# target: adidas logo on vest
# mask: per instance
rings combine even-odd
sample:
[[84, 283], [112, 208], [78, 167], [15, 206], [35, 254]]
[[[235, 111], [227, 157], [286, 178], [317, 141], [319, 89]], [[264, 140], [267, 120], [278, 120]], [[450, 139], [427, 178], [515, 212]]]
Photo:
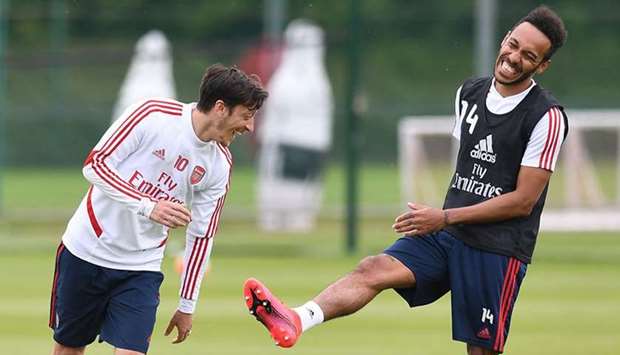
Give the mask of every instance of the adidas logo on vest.
[[470, 152], [470, 157], [491, 163], [496, 163], [496, 155], [493, 150], [493, 144], [492, 135], [490, 134], [485, 138], [480, 140], [474, 147]]

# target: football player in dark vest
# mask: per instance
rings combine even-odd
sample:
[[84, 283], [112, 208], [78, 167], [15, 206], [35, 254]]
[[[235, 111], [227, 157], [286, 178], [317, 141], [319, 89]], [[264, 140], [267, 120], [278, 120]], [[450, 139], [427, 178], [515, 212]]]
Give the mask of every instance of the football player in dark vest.
[[466, 343], [467, 354], [502, 354], [507, 339], [512, 311], [534, 249], [549, 180], [556, 164], [560, 147], [568, 131], [567, 119], [563, 108], [553, 96], [534, 81], [534, 76], [547, 70], [552, 56], [565, 42], [566, 32], [561, 18], [546, 6], [533, 9], [503, 37], [492, 77], [465, 80], [456, 93], [454, 137], [461, 142], [456, 167], [442, 209], [411, 203], [407, 212], [396, 218], [392, 229], [403, 236], [381, 254], [363, 259], [354, 271], [329, 286], [312, 300], [297, 308], [288, 309], [257, 279], [248, 279], [243, 290], [249, 311], [265, 325], [278, 345], [288, 347], [294, 345], [302, 332], [324, 321], [353, 313], [362, 308], [384, 289], [395, 289], [411, 307], [432, 303], [446, 293], [451, 291], [453, 339]]

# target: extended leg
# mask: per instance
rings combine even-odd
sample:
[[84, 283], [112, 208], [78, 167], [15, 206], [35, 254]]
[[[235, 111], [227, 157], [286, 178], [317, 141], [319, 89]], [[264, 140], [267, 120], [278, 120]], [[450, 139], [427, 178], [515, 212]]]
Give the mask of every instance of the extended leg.
[[313, 299], [319, 305], [323, 312], [325, 320], [348, 315], [360, 310], [382, 291], [386, 289], [413, 287], [415, 283], [415, 278], [411, 271], [400, 262], [391, 256], [384, 254], [367, 257], [361, 261], [353, 271], [329, 286]]
[[287, 307], [264, 286], [260, 281], [253, 279], [248, 279], [244, 286], [244, 294], [247, 306], [251, 314], [267, 327], [277, 345], [284, 347], [290, 347], [294, 345], [303, 330], [310, 328], [305, 322], [316, 322], [312, 318], [315, 312], [320, 312], [322, 316], [314, 318], [320, 322], [353, 313], [365, 306], [381, 291], [388, 288], [411, 287], [415, 286], [415, 278], [412, 272], [399, 261], [388, 255], [382, 254], [363, 259], [354, 270], [325, 289], [314, 300], [313, 305], [305, 311], [311, 314], [310, 318], [303, 310], [305, 306], [294, 310]]

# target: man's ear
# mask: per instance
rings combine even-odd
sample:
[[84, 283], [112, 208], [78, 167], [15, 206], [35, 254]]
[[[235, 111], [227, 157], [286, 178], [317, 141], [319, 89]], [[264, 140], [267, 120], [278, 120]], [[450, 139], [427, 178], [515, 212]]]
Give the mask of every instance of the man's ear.
[[539, 75], [545, 72], [547, 69], [551, 64], [551, 60], [547, 60], [545, 61], [539, 65], [537, 69], [536, 68], [536, 73]]
[[215, 112], [223, 116], [227, 116], [229, 114], [229, 110], [226, 104], [221, 100], [217, 100], [214, 105]]

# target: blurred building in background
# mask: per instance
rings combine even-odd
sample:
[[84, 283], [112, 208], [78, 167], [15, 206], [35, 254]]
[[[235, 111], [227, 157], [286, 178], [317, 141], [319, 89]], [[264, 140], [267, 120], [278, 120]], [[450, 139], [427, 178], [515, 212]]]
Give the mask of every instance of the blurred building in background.
[[332, 91], [324, 61], [324, 42], [322, 29], [310, 21], [303, 19], [298, 19], [291, 22], [286, 29], [284, 38], [285, 42], [281, 62], [267, 86], [270, 96], [266, 103], [259, 129], [260, 151], [258, 181], [258, 217], [259, 225], [262, 229], [272, 231], [307, 231], [313, 227], [321, 205], [322, 189], [321, 177], [324, 161], [331, 144], [333, 105]]

